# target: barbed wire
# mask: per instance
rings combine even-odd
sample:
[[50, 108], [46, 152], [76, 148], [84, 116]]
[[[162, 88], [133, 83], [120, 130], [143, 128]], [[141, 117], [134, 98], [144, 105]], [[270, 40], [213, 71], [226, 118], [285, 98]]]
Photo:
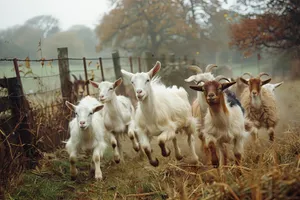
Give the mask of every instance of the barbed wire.
[[20, 76], [23, 80], [23, 78], [30, 79], [34, 79], [45, 78], [56, 77], [61, 76], [59, 74], [55, 74], [53, 75], [39, 76], [31, 76], [33, 77], [27, 76]]
[[[31, 59], [25, 60], [27, 59], [11, 58], [0, 58], [0, 61], [14, 61], [16, 59], [18, 61], [25, 61], [34, 62], [51, 61], [68, 60], [78, 60], [83, 61], [84, 57], [82, 58], [75, 58], [69, 57], [71, 58], [60, 58], [44, 59]], [[96, 60], [98, 61], [99, 59], [106, 60], [113, 60], [113, 58], [112, 57], [108, 58], [109, 57], [104, 58], [100, 57], [98, 58], [84, 58], [87, 60]], [[147, 58], [137, 57], [132, 57], [132, 59], [145, 59]], [[129, 57], [127, 57], [121, 56], [117, 58], [124, 59], [129, 59]]]

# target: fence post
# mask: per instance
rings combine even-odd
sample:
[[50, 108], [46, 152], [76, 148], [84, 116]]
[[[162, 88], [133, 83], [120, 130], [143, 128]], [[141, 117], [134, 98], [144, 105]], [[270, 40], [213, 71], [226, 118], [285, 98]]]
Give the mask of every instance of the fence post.
[[133, 69], [132, 56], [129, 57], [130, 67], [131, 73], [133, 73]]
[[141, 72], [141, 59], [142, 58], [138, 57], [138, 64], [139, 72]]
[[14, 58], [13, 60], [15, 72], [16, 74], [16, 76], [20, 85], [20, 95], [24, 96], [23, 88], [20, 76], [20, 73], [18, 67], [18, 63], [17, 58]]
[[146, 63], [146, 68], [147, 66], [146, 71], [147, 71], [151, 70], [153, 66], [152, 62], [153, 64], [153, 58], [152, 53], [147, 51], [148, 52], [144, 52], [144, 55]]
[[68, 61], [68, 48], [66, 47], [62, 47], [64, 48], [57, 48], [58, 56], [58, 62], [60, 78], [61, 86], [61, 90], [63, 101], [68, 100], [69, 102], [71, 98], [72, 88], [72, 84], [70, 80], [69, 59]]
[[[87, 58], [83, 57], [83, 61], [85, 76], [85, 80], [88, 81], [87, 67], [86, 64], [86, 59]], [[85, 86], [87, 90], [87, 94], [89, 95], [90, 94], [89, 91], [89, 86], [87, 83]]]
[[[122, 77], [121, 69], [120, 58], [118, 50], [114, 51], [113, 50], [112, 55], [114, 68], [115, 74], [115, 78], [116, 80], [121, 77]], [[120, 93], [120, 94], [125, 95], [125, 93], [124, 80], [121, 85], [117, 88]]]
[[103, 67], [102, 63], [102, 59], [100, 56], [99, 61], [100, 69], [101, 71], [102, 81], [105, 81]]
[[[28, 103], [23, 94], [22, 87], [22, 85], [19, 78], [8, 78], [7, 81], [8, 97], [11, 107], [12, 113], [12, 117], [11, 119], [7, 121], [7, 123], [12, 122], [14, 123], [12, 131], [13, 130], [17, 133], [15, 136], [16, 140], [23, 144], [23, 149], [26, 156], [30, 158], [34, 150], [31, 145], [32, 139], [32, 135], [29, 131], [30, 127], [30, 123], [28, 121], [29, 117], [28, 113], [29, 107]], [[17, 124], [18, 124], [18, 128], [14, 130], [14, 128]], [[27, 164], [31, 165], [31, 159]], [[18, 137], [20, 137], [20, 141], [19, 139]]]

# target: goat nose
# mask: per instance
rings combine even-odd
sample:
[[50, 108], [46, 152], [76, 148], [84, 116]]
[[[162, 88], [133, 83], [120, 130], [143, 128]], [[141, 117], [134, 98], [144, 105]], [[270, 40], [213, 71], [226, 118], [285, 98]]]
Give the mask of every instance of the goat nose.
[[100, 99], [104, 98], [104, 95], [100, 95]]
[[85, 123], [85, 121], [80, 121], [80, 125], [84, 125]]
[[258, 93], [256, 91], [252, 91], [252, 94], [255, 95]]
[[212, 93], [211, 93], [207, 95], [209, 96], [208, 97], [212, 98], [212, 97], [216, 96]]
[[136, 91], [138, 94], [142, 93], [142, 91], [143, 90], [139, 89]]

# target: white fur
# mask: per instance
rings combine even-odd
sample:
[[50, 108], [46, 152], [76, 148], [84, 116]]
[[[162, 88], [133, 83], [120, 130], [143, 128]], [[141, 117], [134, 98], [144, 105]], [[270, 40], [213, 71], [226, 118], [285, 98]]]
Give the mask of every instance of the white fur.
[[[75, 111], [75, 118], [69, 122], [70, 137], [66, 143], [66, 149], [70, 157], [71, 167], [71, 175], [76, 177], [77, 173], [77, 169], [75, 167], [75, 161], [78, 153], [82, 150], [93, 150], [93, 157], [92, 159], [95, 165], [95, 179], [102, 179], [102, 173], [100, 167], [100, 161], [103, 157], [103, 154], [107, 146], [104, 137], [103, 117], [101, 116], [101, 112], [96, 112], [92, 111], [98, 106], [103, 107], [101, 103], [94, 98], [90, 96], [86, 96], [81, 100], [77, 106], [66, 102], [67, 106], [71, 109]], [[79, 122], [85, 122], [83, 126]]]
[[[151, 151], [150, 141], [153, 136], [158, 136], [158, 140], [163, 154], [163, 150], [169, 155], [170, 151], [165, 149], [165, 143], [172, 139], [175, 150], [175, 155], [178, 160], [182, 158], [175, 136], [178, 131], [184, 130], [188, 136], [188, 143], [191, 148], [193, 159], [198, 162], [198, 157], [195, 151], [194, 140], [194, 136], [196, 129], [196, 119], [192, 117], [191, 108], [188, 99], [188, 94], [182, 87], [178, 88], [175, 86], [167, 88], [164, 84], [160, 82], [160, 78], [154, 77], [160, 69], [160, 63], [158, 60], [156, 64], [149, 72], [136, 73], [134, 74], [121, 69], [121, 73], [130, 80], [131, 80], [138, 102], [135, 119], [141, 147], [142, 147], [147, 155], [150, 162], [153, 166], [157, 166], [159, 161], [152, 158]], [[168, 155], [162, 155], [167, 157]]]
[[275, 95], [275, 89], [281, 85], [282, 84], [284, 83], [282, 82], [278, 82], [280, 83], [276, 83], [272, 84], [274, 83], [269, 83], [262, 86], [263, 87], [269, 90], [270, 91]]
[[115, 90], [122, 82], [122, 79], [119, 79], [114, 82], [104, 81], [100, 83], [95, 82], [91, 81], [91, 84], [95, 87], [99, 89], [99, 100], [106, 105], [103, 110], [104, 123], [105, 131], [110, 137], [110, 139], [114, 152], [115, 161], [118, 163], [122, 157], [122, 149], [120, 141], [120, 134], [128, 133], [128, 135], [132, 142], [133, 148], [137, 151], [139, 151], [139, 144], [137, 140], [134, 128], [135, 128], [134, 123], [134, 119], [135, 111], [133, 106], [129, 98], [120, 95], [118, 96], [116, 95]]

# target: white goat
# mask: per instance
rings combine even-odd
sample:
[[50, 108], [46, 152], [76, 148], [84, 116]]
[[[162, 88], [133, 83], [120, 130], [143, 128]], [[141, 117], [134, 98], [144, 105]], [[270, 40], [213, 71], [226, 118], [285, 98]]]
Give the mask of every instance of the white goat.
[[[231, 82], [226, 78], [219, 74], [213, 81], [206, 80], [208, 79], [203, 79], [205, 85], [200, 85], [190, 86], [190, 88], [194, 90], [203, 92], [205, 96], [205, 99], [209, 108], [206, 113], [204, 121], [204, 127], [203, 131], [205, 142], [209, 149], [211, 154], [212, 165], [218, 167], [220, 163], [216, 150], [219, 149], [220, 159], [225, 166], [227, 163], [227, 151], [225, 143], [233, 143], [234, 147], [233, 150], [235, 157], [237, 166], [239, 165], [242, 157], [244, 144], [245, 139], [247, 135], [245, 128], [245, 122], [244, 118], [243, 109], [238, 101], [235, 97], [229, 90], [225, 91], [227, 88], [236, 83], [237, 82]], [[223, 79], [227, 80], [230, 83], [219, 83]]]
[[[206, 156], [208, 153], [208, 148], [205, 144], [205, 139], [204, 139], [202, 130], [204, 126], [204, 117], [206, 113], [208, 106], [205, 99], [205, 95], [201, 92], [197, 92], [197, 98], [193, 101], [192, 106], [192, 111], [193, 117], [196, 117], [200, 126], [201, 127], [198, 126], [198, 136], [202, 144], [202, 150]], [[202, 71], [202, 69], [195, 65], [190, 66], [189, 69], [194, 71], [198, 74], [190, 76], [189, 78], [185, 79], [185, 82], [193, 82], [197, 84], [198, 85], [203, 85], [203, 82], [201, 82], [202, 79], [209, 80], [214, 80], [215, 78], [211, 71], [217, 66], [213, 64], [211, 64], [206, 66], [205, 72]], [[208, 158], [206, 158], [204, 162], [205, 163]]]
[[102, 173], [100, 167], [100, 161], [103, 157], [103, 154], [107, 146], [107, 145], [104, 139], [103, 120], [100, 111], [104, 106], [98, 101], [94, 98], [90, 96], [86, 96], [80, 101], [78, 105], [75, 105], [67, 101], [65, 103], [67, 107], [71, 110], [75, 112], [75, 118], [69, 122], [70, 137], [66, 143], [66, 149], [69, 155], [70, 164], [70, 171], [72, 180], [75, 179], [78, 172], [75, 165], [77, 155], [80, 150], [93, 150], [92, 160], [94, 164], [92, 162], [92, 168], [95, 168], [95, 178], [101, 180], [102, 178]]
[[153, 78], [161, 68], [161, 64], [158, 60], [154, 67], [148, 72], [135, 73], [135, 74], [128, 72], [122, 69], [121, 71], [125, 77], [127, 77], [132, 83], [138, 102], [135, 119], [140, 144], [147, 156], [149, 161], [152, 166], [158, 166], [159, 162], [157, 158], [153, 159], [151, 152], [150, 140], [151, 140], [153, 136], [158, 136], [159, 145], [161, 149], [161, 154], [165, 157], [170, 156], [170, 150], [165, 145], [167, 141], [172, 140], [175, 151], [176, 160], [180, 160], [183, 158], [177, 144], [176, 133], [183, 131], [188, 135], [188, 143], [192, 153], [193, 161], [198, 162], [198, 157], [195, 151], [195, 146], [194, 135], [196, 131], [196, 119], [192, 117], [191, 106], [188, 100], [188, 95], [184, 88], [178, 88], [175, 86], [167, 88], [164, 84], [160, 82], [160, 78]]
[[275, 92], [274, 94], [276, 88], [283, 84], [283, 80], [282, 82], [276, 83], [268, 83], [262, 86], [263, 87], [267, 89], [273, 93], [275, 96]]
[[116, 163], [119, 163], [121, 158], [123, 157], [121, 144], [120, 141], [120, 135], [124, 134], [128, 132], [128, 135], [132, 142], [135, 151], [139, 151], [139, 144], [135, 132], [134, 119], [135, 111], [130, 99], [124, 96], [120, 95], [117, 96], [115, 92], [116, 88], [122, 83], [122, 79], [120, 78], [112, 83], [113, 82], [104, 81], [100, 83], [92, 81], [89, 82], [95, 87], [99, 89], [99, 100], [105, 104], [103, 111], [104, 125], [106, 133], [110, 136], [111, 144], [114, 150], [114, 158]]

